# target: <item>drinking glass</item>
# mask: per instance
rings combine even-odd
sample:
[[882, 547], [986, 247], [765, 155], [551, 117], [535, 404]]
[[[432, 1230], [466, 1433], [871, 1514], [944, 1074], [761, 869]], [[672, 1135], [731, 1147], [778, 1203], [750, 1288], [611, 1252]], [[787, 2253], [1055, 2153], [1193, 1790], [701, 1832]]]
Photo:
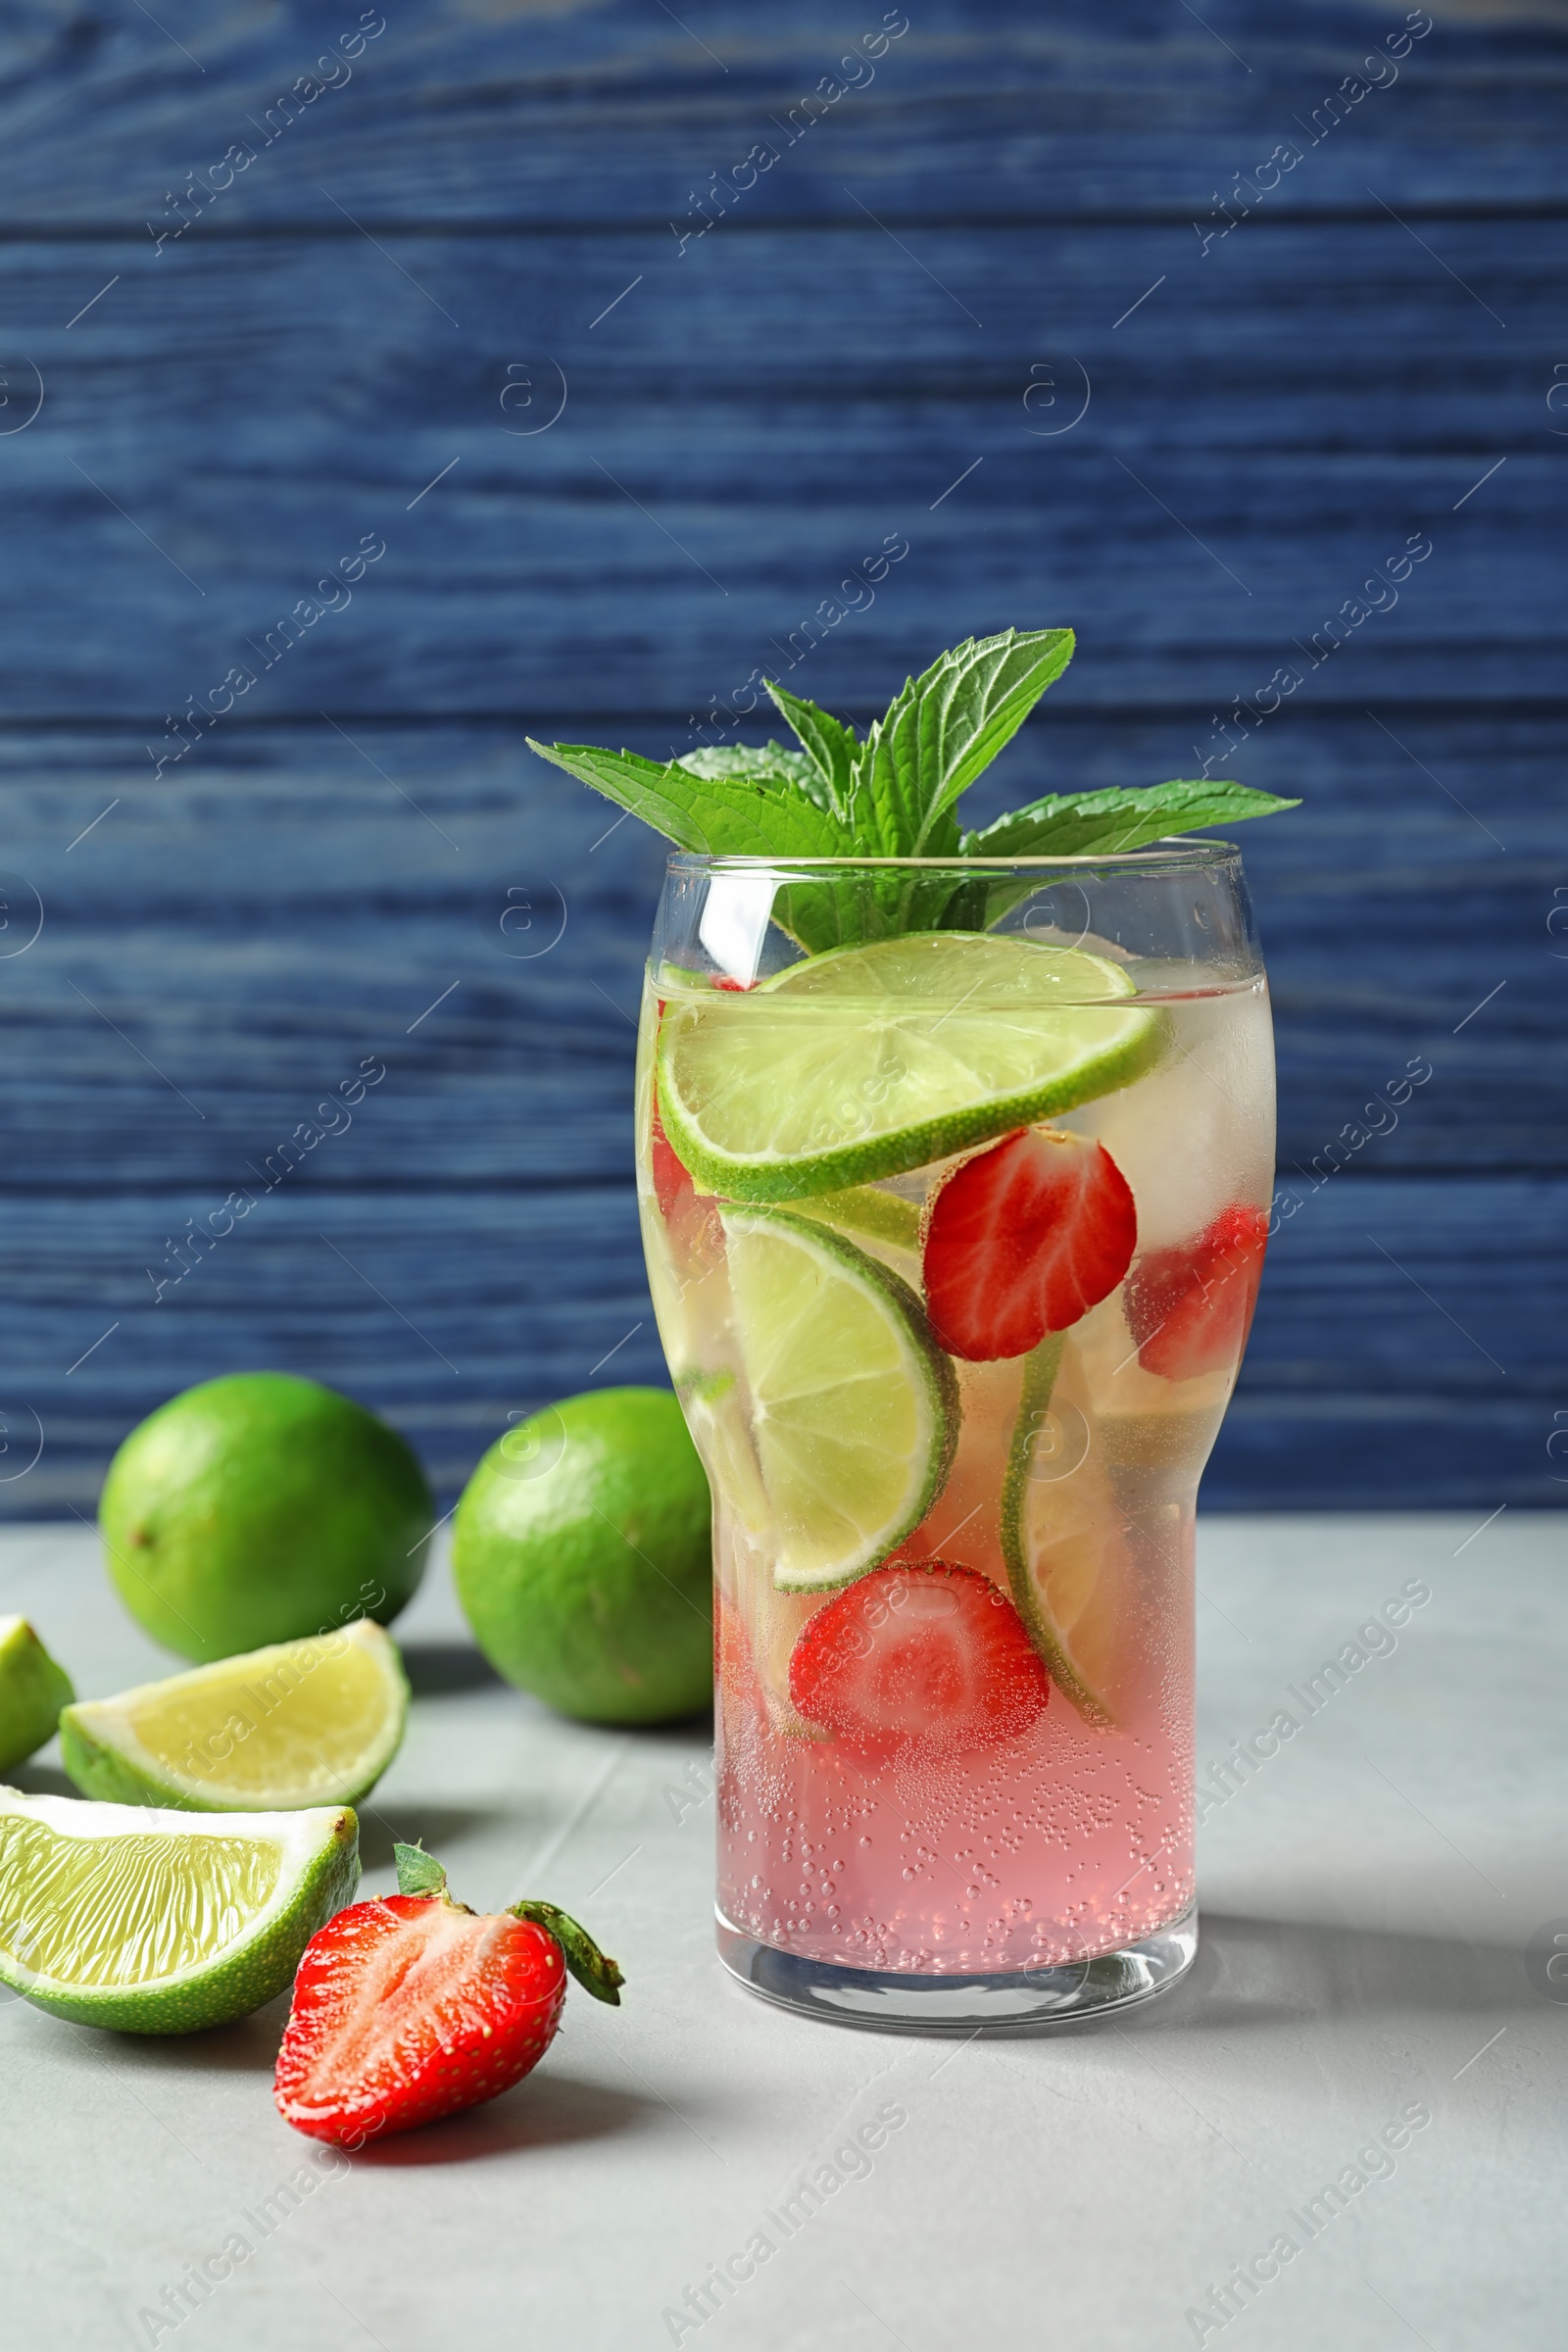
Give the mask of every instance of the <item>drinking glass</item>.
[[1226, 843], [1184, 841], [1112, 857], [1017, 861], [670, 857], [643, 996], [637, 1088], [639, 1193], [650, 1280], [668, 1367], [714, 1495], [718, 1949], [730, 1970], [760, 1995], [817, 2016], [905, 2031], [1054, 2022], [1149, 1998], [1174, 1984], [1194, 1960], [1194, 1532], [1197, 1486], [1235, 1382], [1260, 1277], [1273, 1177], [1273, 1065], [1269, 1003], [1239, 856]]

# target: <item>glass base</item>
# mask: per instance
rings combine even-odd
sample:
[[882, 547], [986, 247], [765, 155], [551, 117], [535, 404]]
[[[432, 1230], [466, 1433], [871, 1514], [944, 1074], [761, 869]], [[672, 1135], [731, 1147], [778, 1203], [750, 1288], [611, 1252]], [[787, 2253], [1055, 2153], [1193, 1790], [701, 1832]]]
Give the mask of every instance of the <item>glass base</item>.
[[1008, 1973], [941, 1976], [870, 1971], [806, 1958], [760, 1942], [717, 1914], [717, 1946], [723, 1964], [749, 1990], [778, 2005], [827, 2022], [889, 2032], [956, 2034], [1059, 2025], [1144, 2003], [1171, 1989], [1191, 1968], [1199, 1943], [1197, 1905], [1176, 1920], [1131, 1946], [1057, 1967]]

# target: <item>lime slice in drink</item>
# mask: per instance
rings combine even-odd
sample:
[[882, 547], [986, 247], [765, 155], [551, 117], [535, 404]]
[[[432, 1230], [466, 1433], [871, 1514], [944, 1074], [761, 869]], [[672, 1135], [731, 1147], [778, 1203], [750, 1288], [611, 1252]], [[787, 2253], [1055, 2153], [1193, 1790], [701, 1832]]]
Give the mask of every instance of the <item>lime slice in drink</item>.
[[1123, 1515], [1115, 1504], [1090, 1421], [1066, 1392], [1074, 1384], [1059, 1378], [1065, 1335], [1054, 1333], [1025, 1361], [1023, 1385], [1002, 1494], [1001, 1543], [1014, 1602], [1041, 1658], [1064, 1695], [1090, 1724], [1112, 1724], [1129, 1646], [1136, 1648], [1138, 1619]]
[[793, 1204], [797, 1213], [818, 1219], [841, 1230], [912, 1252], [919, 1250], [920, 1212], [915, 1202], [870, 1185], [807, 1196]]
[[660, 1035], [659, 1087], [663, 1124], [673, 1148], [700, 1184], [728, 1198], [767, 1202], [853, 1187], [920, 1167], [997, 1135], [1046, 1119], [1132, 1082], [1158, 1057], [1166, 1035], [1161, 1013], [1134, 1000], [1134, 983], [1122, 965], [1082, 950], [1050, 948], [1019, 937], [947, 932], [909, 935], [809, 957], [750, 992], [688, 991], [667, 998]]
[[194, 1815], [0, 1790], [0, 1980], [34, 2004], [75, 2022], [128, 2032], [176, 2034], [227, 2022], [262, 2006], [289, 1984], [309, 1938], [351, 1897], [360, 1875], [356, 1816], [346, 1808], [274, 1815]]
[[278, 1812], [354, 1800], [369, 1791], [393, 1758], [403, 1737], [409, 1694], [396, 1646], [377, 1624], [361, 1619], [334, 1634], [262, 1648], [106, 1698], [70, 1705], [61, 1719], [62, 1758], [73, 1781], [87, 1796], [127, 1804], [160, 1804], [203, 1811]]
[[768, 1503], [777, 1587], [787, 1592], [834, 1588], [878, 1565], [918, 1525], [945, 1483], [957, 1437], [957, 1382], [913, 1292], [888, 1268], [828, 1228], [774, 1211], [731, 1207], [723, 1211], [735, 1329], [751, 1397], [759, 1468]]

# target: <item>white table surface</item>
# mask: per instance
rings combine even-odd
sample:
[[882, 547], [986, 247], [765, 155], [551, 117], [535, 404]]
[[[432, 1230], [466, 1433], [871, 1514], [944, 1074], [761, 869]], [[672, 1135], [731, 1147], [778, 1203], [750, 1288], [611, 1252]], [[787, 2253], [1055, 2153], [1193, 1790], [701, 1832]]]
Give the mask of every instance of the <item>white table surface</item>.
[[[697, 1731], [619, 1735], [565, 1724], [488, 1677], [466, 1639], [443, 1565], [399, 1625], [418, 1693], [405, 1749], [362, 1814], [367, 1892], [390, 1890], [392, 1835], [424, 1838], [476, 1908], [536, 1893], [581, 1915], [628, 1973], [618, 2014], [571, 1992], [563, 2031], [537, 2074], [492, 2106], [348, 2160], [317, 2155], [273, 2111], [270, 2074], [287, 2004], [186, 2041], [112, 2036], [0, 2002], [0, 2337], [8, 2352], [96, 2352], [176, 2341], [180, 2352], [438, 2352], [468, 2342], [631, 2352], [644, 2345], [928, 2352], [973, 2343], [1137, 2352], [1202, 2343], [1287, 2352], [1561, 2350], [1568, 2268], [1563, 2213], [1568, 2006], [1532, 1985], [1524, 1957], [1533, 1932], [1568, 1922], [1568, 1623], [1563, 1518], [1508, 1512], [1481, 1528], [1468, 1516], [1211, 1518], [1200, 1527], [1201, 1768], [1267, 1723], [1287, 1696], [1412, 1577], [1433, 1593], [1396, 1638], [1208, 1819], [1201, 1838], [1201, 1956], [1178, 1992], [1118, 2022], [967, 2043], [833, 2029], [772, 2009], [727, 1981], [711, 1949], [711, 1802]], [[0, 1535], [0, 1610], [26, 1612], [90, 1696], [173, 1668], [122, 1615], [85, 1530], [48, 1526]], [[1398, 2154], [1308, 2238], [1300, 2209], [1409, 2107], [1431, 2114]], [[788, 2235], [769, 2216], [881, 2109], [905, 2116], [885, 2136]], [[1228, 2321], [1188, 2315], [1283, 2231], [1301, 2249]], [[685, 2291], [762, 2231], [775, 2250], [699, 2325]], [[174, 2328], [164, 2293], [236, 2236], [253, 2250]], [[66, 1789], [52, 1748], [14, 1776], [30, 1789]]]

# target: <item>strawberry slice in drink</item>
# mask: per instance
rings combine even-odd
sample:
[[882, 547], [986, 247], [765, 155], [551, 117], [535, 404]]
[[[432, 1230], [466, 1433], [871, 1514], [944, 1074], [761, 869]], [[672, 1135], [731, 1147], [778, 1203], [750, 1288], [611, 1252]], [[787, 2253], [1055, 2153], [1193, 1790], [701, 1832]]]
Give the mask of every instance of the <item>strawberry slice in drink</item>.
[[1257, 1295], [1268, 1233], [1266, 1212], [1234, 1202], [1192, 1242], [1147, 1254], [1129, 1276], [1125, 1297], [1128, 1323], [1144, 1369], [1175, 1382], [1234, 1367], [1245, 1347]]
[[691, 1177], [669, 1142], [662, 1121], [656, 1085], [651, 1112], [651, 1168], [659, 1209], [666, 1222], [673, 1219], [685, 1197], [691, 1196], [694, 1190]]
[[1011, 1602], [989, 1579], [972, 1570], [935, 1559], [887, 1565], [857, 1580], [814, 1613], [797, 1640], [789, 1664], [790, 1700], [806, 1721], [822, 1726], [846, 1748], [870, 1763], [920, 1751], [957, 1753], [1015, 1740], [1031, 1728], [1048, 1703], [1051, 1682]]
[[965, 1360], [984, 1361], [1023, 1356], [1052, 1332], [1067, 1329], [1114, 1290], [1126, 1272], [1136, 1247], [1137, 1221], [1132, 1192], [1104, 1147], [1069, 1132], [1035, 1128], [1015, 1134], [962, 1163], [937, 1192], [928, 1214], [924, 1251], [924, 1280], [928, 1314], [945, 1349]]
[[723, 1262], [723, 1235], [713, 1196], [697, 1193], [693, 1178], [671, 1146], [662, 1121], [656, 1086], [651, 1109], [650, 1161], [655, 1193], [666, 1246], [680, 1285], [696, 1281]]

